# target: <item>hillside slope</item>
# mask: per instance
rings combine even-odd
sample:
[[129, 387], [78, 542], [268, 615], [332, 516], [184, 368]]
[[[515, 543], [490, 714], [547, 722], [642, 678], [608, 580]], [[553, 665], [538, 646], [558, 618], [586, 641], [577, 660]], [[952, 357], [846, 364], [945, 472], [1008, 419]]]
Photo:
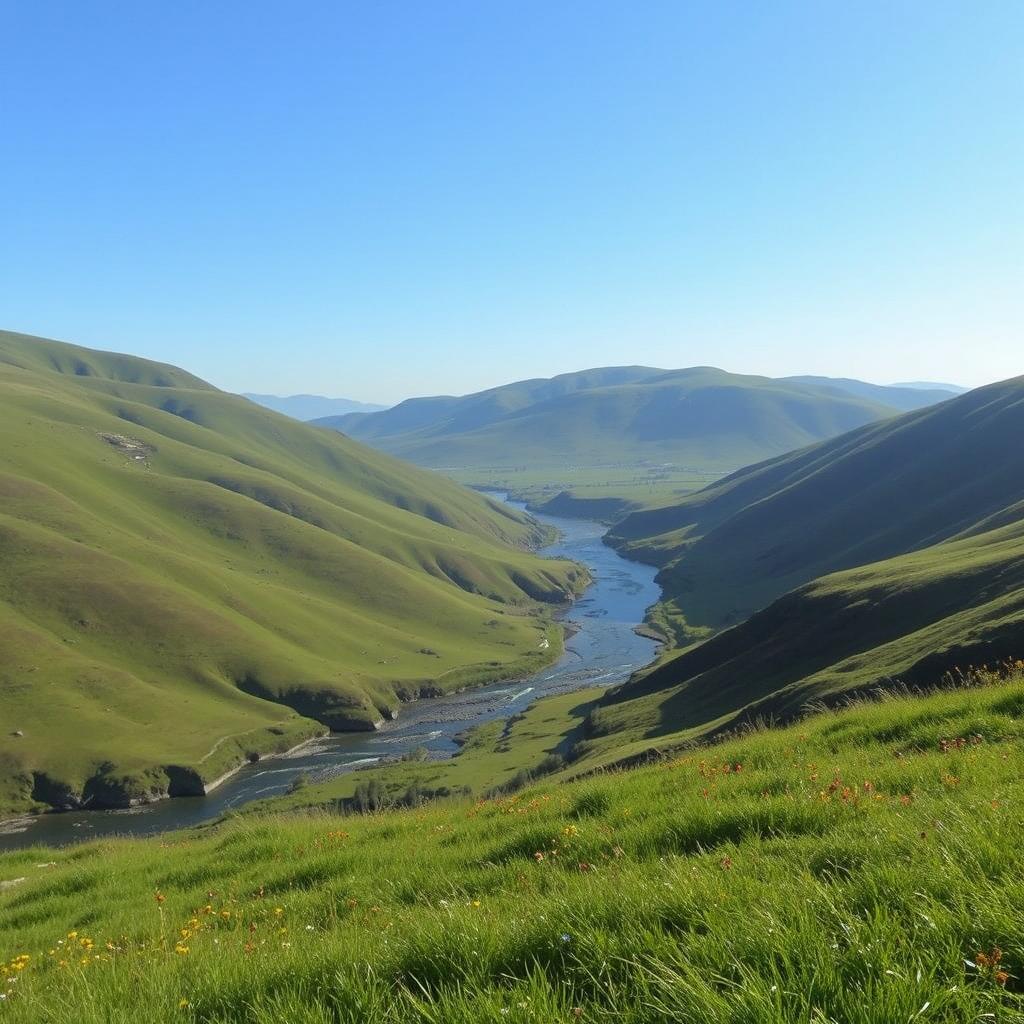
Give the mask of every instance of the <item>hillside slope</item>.
[[[616, 367], [517, 383], [460, 398], [444, 397], [409, 400], [386, 412], [317, 421], [422, 465], [466, 474], [479, 483], [525, 466], [534, 477], [543, 470], [558, 480], [568, 467], [618, 467], [686, 470], [715, 477], [755, 461], [797, 448], [896, 413], [897, 406], [821, 384], [732, 374], [706, 367], [669, 371], [640, 367]], [[912, 392], [920, 400], [928, 400], [925, 392]]]
[[791, 719], [812, 701], [832, 702], [853, 692], [900, 685], [927, 686], [970, 665], [992, 665], [1017, 658], [1024, 649], [1024, 517], [1010, 525], [817, 579], [783, 596], [748, 620], [662, 662], [658, 667], [604, 696], [601, 708], [590, 715], [590, 746], [610, 748], [685, 732], [696, 737], [760, 719]]
[[976, 390], [937, 406], [866, 426], [829, 441], [742, 470], [673, 505], [628, 516], [611, 530], [609, 541], [635, 557], [664, 566], [661, 578], [676, 617], [695, 629], [735, 624], [787, 591], [824, 574], [906, 553], [947, 539], [1017, 521], [1024, 492], [1024, 377]]
[[247, 756], [288, 746], [322, 728], [366, 728], [396, 709], [401, 698], [536, 669], [559, 649], [559, 635], [537, 602], [560, 602], [583, 584], [579, 567], [528, 553], [544, 534], [535, 522], [434, 475], [400, 463], [340, 436], [299, 424], [168, 366], [13, 334], [0, 334], [0, 716], [0, 809], [37, 804], [120, 804], [154, 795], [195, 792]]
[[828, 700], [876, 686], [926, 683], [970, 664], [991, 664], [1024, 651], [1024, 451], [1017, 442], [1024, 427], [1024, 378], [977, 390], [936, 408], [861, 429], [839, 439], [740, 472], [675, 507], [630, 516], [614, 529], [611, 540], [637, 555], [662, 563], [666, 600], [653, 615], [681, 644], [734, 622], [738, 624], [672, 657], [608, 695], [591, 719], [591, 739], [606, 747], [628, 734], [638, 741], [689, 731], [697, 736], [760, 717], [792, 717], [809, 701]]

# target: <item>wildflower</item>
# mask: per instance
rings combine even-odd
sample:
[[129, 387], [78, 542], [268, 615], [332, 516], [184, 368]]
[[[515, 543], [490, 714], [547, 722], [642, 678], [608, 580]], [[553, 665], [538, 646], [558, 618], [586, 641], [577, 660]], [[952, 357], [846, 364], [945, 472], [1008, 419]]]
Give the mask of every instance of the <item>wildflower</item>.
[[544, 854], [540, 851], [536, 851], [533, 856], [535, 861], [539, 863], [544, 860]]
[[569, 943], [571, 940], [571, 935], [567, 933], [561, 933], [560, 939], [562, 943]]
[[186, 998], [182, 998], [179, 1002], [179, 1009], [183, 1009], [189, 1007], [189, 1002]]
[[188, 955], [190, 951], [190, 947], [180, 943], [175, 946], [175, 952], [179, 955], [184, 956]]
[[[154, 899], [157, 904], [163, 904], [166, 898], [158, 889], [154, 895]], [[68, 937], [73, 937], [72, 935]]]

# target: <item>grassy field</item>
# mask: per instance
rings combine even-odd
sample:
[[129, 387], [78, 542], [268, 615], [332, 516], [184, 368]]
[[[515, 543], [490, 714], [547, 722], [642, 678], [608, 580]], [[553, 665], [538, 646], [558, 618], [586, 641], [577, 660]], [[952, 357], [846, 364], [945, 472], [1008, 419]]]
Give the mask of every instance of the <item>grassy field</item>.
[[535, 523], [435, 474], [415, 469], [331, 432], [306, 426], [217, 390], [174, 367], [11, 334], [0, 334], [0, 557], [0, 813], [48, 805], [117, 803], [197, 789], [247, 758], [293, 745], [323, 728], [366, 728], [397, 709], [402, 698], [535, 671], [561, 651], [561, 631], [550, 621], [551, 608], [587, 582], [579, 567], [530, 553], [547, 534]]
[[708, 367], [669, 371], [642, 367], [612, 367], [517, 383], [466, 396], [411, 399], [385, 412], [329, 418], [317, 421], [423, 466], [439, 469], [473, 486], [504, 487], [538, 505], [566, 491], [559, 510], [612, 518], [636, 509], [676, 502], [680, 495], [750, 463], [800, 447], [893, 414], [911, 404], [941, 400], [943, 393], [912, 392], [841, 381], [781, 380], [732, 374]]
[[324, 814], [242, 818], [209, 829], [148, 840], [109, 841], [56, 851], [36, 849], [0, 857], [0, 954], [4, 1019], [25, 1024], [172, 1022], [288, 1024], [519, 1021], [725, 1022], [746, 1024], [1024, 1021], [1024, 857], [1019, 840], [1024, 801], [1024, 677], [1019, 667], [1004, 677], [975, 673], [965, 687], [924, 697], [891, 697], [808, 718], [787, 729], [757, 731], [718, 745], [687, 750], [643, 768], [539, 785], [494, 800], [449, 800], [407, 810], [343, 817]]

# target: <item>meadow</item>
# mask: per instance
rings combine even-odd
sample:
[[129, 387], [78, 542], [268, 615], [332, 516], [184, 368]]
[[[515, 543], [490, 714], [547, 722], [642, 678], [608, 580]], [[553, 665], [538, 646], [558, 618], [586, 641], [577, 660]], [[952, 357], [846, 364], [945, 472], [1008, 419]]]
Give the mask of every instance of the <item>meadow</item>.
[[459, 1024], [483, 1021], [843, 1022], [1024, 1020], [1024, 852], [1019, 841], [1024, 798], [1024, 664], [1005, 671], [968, 673], [954, 689], [926, 695], [882, 696], [804, 719], [783, 730], [755, 730], [717, 744], [690, 748], [646, 766], [554, 784], [542, 782], [500, 797], [441, 801], [415, 808], [345, 816], [317, 813], [246, 816], [205, 829], [144, 840], [115, 840], [58, 850], [32, 849], [0, 857], [1, 1019], [27, 1024], [162, 1021], [263, 1024], [375, 1021]]

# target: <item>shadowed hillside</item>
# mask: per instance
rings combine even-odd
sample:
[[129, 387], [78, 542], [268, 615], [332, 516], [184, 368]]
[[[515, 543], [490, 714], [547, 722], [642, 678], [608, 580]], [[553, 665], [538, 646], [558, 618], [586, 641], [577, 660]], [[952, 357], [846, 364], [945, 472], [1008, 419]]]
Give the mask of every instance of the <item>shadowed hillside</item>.
[[979, 389], [943, 404], [880, 423], [871, 424], [830, 441], [740, 471], [670, 507], [634, 513], [613, 528], [608, 540], [633, 556], [664, 566], [662, 578], [673, 613], [691, 627], [717, 628], [740, 621], [786, 591], [823, 574], [909, 552], [946, 539], [1016, 521], [1024, 494], [1024, 448], [1015, 441], [1024, 434], [1024, 377]]
[[669, 658], [607, 696], [591, 720], [591, 737], [648, 739], [688, 730], [701, 734], [758, 717], [793, 716], [807, 703], [877, 686], [927, 683], [968, 664], [993, 664], [1024, 651], [1024, 449], [1013, 441], [1024, 431], [1024, 378], [977, 390], [938, 407], [860, 429], [842, 438], [745, 470], [671, 508], [631, 515], [613, 530], [612, 540], [637, 556], [661, 562], [666, 599], [651, 617], [683, 642], [736, 621], [737, 625]]

